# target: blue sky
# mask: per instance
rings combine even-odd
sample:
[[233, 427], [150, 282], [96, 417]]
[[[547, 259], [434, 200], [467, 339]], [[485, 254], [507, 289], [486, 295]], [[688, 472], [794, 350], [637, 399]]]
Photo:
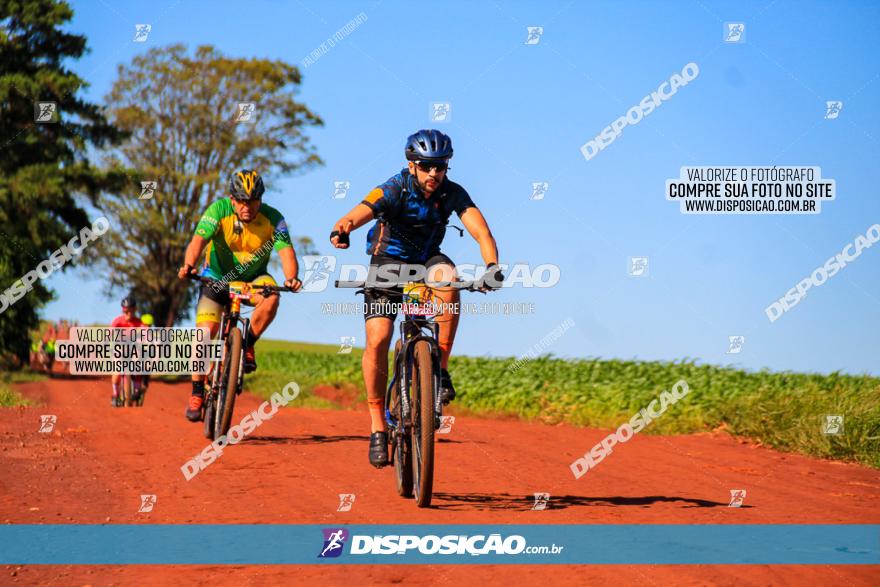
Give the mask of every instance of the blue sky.
[[[154, 46], [182, 42], [192, 47], [206, 42], [233, 56], [281, 59], [296, 64], [361, 12], [368, 19], [304, 71], [301, 99], [327, 122], [311, 135], [326, 165], [306, 174], [274, 181], [266, 200], [282, 210], [295, 234], [312, 236], [322, 253], [333, 252], [325, 239], [334, 221], [370, 189], [401, 169], [403, 140], [413, 130], [428, 127], [431, 102], [450, 102], [451, 122], [435, 125], [452, 136], [456, 154], [449, 177], [465, 186], [488, 219], [498, 241], [503, 262], [556, 263], [563, 274], [554, 289], [512, 289], [464, 301], [533, 302], [536, 312], [525, 316], [464, 316], [455, 349], [463, 354], [520, 355], [569, 317], [576, 325], [545, 350], [560, 356], [695, 360], [760, 369], [880, 374], [880, 353], [872, 334], [880, 316], [880, 246], [869, 250], [772, 324], [763, 309], [880, 219], [876, 185], [880, 73], [875, 26], [880, 8], [863, 3], [775, 2], [450, 2], [432, 6], [393, 2], [275, 2], [74, 2], [76, 16], [70, 28], [87, 36], [92, 53], [71, 66], [92, 84], [86, 95], [100, 102], [115, 78], [117, 65]], [[685, 165], [816, 165], [837, 182], [838, 196], [815, 216], [686, 216], [664, 198], [664, 182]], [[364, 342], [361, 317], [321, 315], [320, 303], [356, 301], [349, 291], [287, 297], [267, 337], [333, 343], [348, 335]], [[699, 64], [700, 75], [589, 162], [578, 148], [690, 61]], [[50, 318], [69, 317], [85, 322], [108, 321], [117, 313], [117, 301], [102, 297], [100, 282], [75, 269], [49, 281], [60, 296], [44, 312]], [[480, 261], [476, 243], [449, 231], [444, 251], [460, 263]], [[722, 40], [724, 22], [746, 23], [746, 43], [726, 44]], [[626, 271], [629, 256], [649, 256], [649, 276], [633, 279]], [[363, 229], [339, 263], [365, 262]], [[132, 43], [135, 23], [153, 24], [147, 43]], [[845, 103], [838, 120], [824, 120], [826, 99]], [[330, 199], [336, 180], [352, 182], [348, 199]], [[746, 336], [741, 354], [726, 354], [730, 334]], [[534, 181], [551, 183], [544, 200], [529, 200]], [[545, 27], [539, 44], [525, 45], [528, 25]]]

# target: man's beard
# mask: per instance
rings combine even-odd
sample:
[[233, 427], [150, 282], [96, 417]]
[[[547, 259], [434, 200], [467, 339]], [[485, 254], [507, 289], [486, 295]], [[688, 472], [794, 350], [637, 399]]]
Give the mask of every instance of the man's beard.
[[427, 179], [423, 182], [417, 179], [417, 183], [422, 192], [426, 194], [431, 193], [436, 190], [439, 186], [441, 182], [440, 180], [435, 180], [434, 187], [430, 190], [427, 189]]

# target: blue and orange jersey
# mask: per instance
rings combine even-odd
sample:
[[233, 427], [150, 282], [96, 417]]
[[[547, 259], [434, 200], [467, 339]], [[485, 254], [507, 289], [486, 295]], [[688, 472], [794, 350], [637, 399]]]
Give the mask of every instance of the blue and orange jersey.
[[446, 232], [446, 226], [453, 211], [460, 216], [467, 209], [475, 206], [469, 195], [462, 186], [445, 178], [427, 199], [408, 169], [404, 169], [371, 191], [362, 202], [372, 209], [377, 221], [367, 234], [367, 253], [373, 255], [384, 255], [414, 263], [420, 263], [437, 254]]

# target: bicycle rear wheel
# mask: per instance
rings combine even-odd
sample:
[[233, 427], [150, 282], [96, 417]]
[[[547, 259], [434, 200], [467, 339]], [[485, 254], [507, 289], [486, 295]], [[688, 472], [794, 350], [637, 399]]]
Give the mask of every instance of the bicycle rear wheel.
[[411, 395], [413, 406], [412, 446], [414, 494], [419, 507], [430, 507], [432, 497], [434, 466], [434, 377], [431, 347], [427, 341], [421, 340], [415, 343], [413, 354], [413, 361]]
[[227, 341], [227, 351], [222, 367], [223, 371], [218, 398], [216, 406], [215, 440], [226, 434], [230, 428], [236, 394], [236, 389], [242, 358], [242, 333], [239, 327], [233, 327], [230, 331]]
[[[390, 391], [390, 398], [389, 405], [398, 421], [398, 428], [392, 431], [391, 444], [392, 456], [395, 472], [397, 492], [401, 497], [410, 498], [413, 494], [412, 443], [411, 438], [406, 432], [406, 424], [403, 419], [399, 402], [400, 388], [403, 382], [398, 380]], [[399, 339], [395, 347], [394, 364], [400, 374], [403, 366], [398, 364], [401, 345]]]

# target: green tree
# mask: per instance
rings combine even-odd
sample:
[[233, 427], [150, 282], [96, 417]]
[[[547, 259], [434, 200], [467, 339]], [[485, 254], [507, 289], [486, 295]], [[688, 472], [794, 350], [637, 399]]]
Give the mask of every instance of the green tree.
[[[68, 3], [51, 0], [0, 0], [0, 243], [0, 292], [7, 289], [90, 223], [81, 195], [87, 195], [92, 204], [99, 191], [116, 186], [122, 177], [113, 169], [104, 174], [91, 166], [86, 158], [88, 147], [102, 147], [119, 139], [121, 133], [108, 123], [100, 108], [76, 96], [87, 84], [64, 65], [65, 60], [80, 58], [86, 51], [86, 38], [60, 29], [71, 20], [73, 13]], [[27, 294], [5, 307], [0, 316], [0, 361], [20, 365], [28, 360], [27, 332], [38, 326], [38, 310], [52, 298], [52, 291], [38, 280]], [[37, 102], [55, 102], [54, 114], [45, 123], [36, 121]]]
[[[240, 168], [256, 168], [267, 180], [271, 191], [271, 178], [322, 164], [304, 131], [324, 122], [295, 98], [302, 80], [298, 68], [278, 60], [231, 58], [208, 46], [199, 46], [192, 56], [182, 44], [155, 49], [135, 58], [130, 66], [120, 66], [117, 78], [107, 98], [111, 118], [117, 126], [130, 134], [130, 139], [108, 155], [107, 165], [131, 168], [133, 182], [125, 192], [105, 194], [100, 205], [118, 229], [98, 243], [102, 267], [106, 267], [110, 290], [133, 290], [141, 302], [142, 310], [153, 312], [158, 326], [170, 326], [187, 316], [193, 303], [191, 283], [178, 281], [176, 274], [196, 224], [209, 202], [225, 194], [229, 173]], [[144, 180], [157, 182], [152, 198], [140, 188]], [[255, 105], [254, 111], [240, 108], [241, 103]]]
[[[301, 278], [304, 272], [308, 267], [306, 267], [303, 257], [311, 255], [320, 255], [319, 250], [315, 247], [313, 239], [307, 236], [300, 236], [292, 237], [292, 241], [295, 249], [300, 271]], [[279, 257], [274, 255], [270, 258], [269, 269], [272, 272], [276, 272], [281, 273], [282, 267]]]
[[305, 255], [316, 255], [320, 254], [317, 248], [315, 247], [313, 239], [307, 236], [300, 236], [295, 239], [295, 244], [297, 252], [300, 257], [299, 261], [302, 263], [301, 257]]

